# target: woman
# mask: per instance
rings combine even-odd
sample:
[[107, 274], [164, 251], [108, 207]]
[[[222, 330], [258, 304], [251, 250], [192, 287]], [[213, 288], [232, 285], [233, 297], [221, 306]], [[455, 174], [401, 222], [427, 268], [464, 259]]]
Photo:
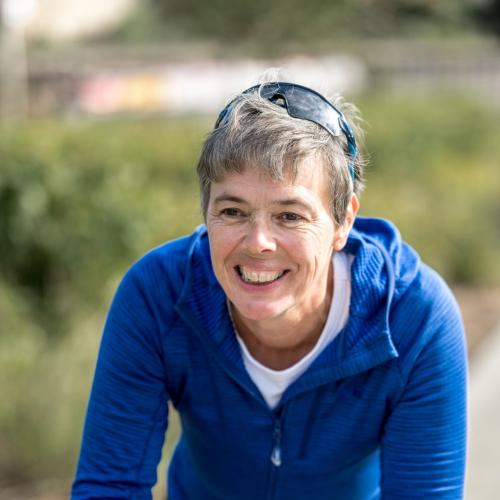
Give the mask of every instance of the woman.
[[462, 498], [465, 455], [465, 405], [466, 361], [463, 329], [456, 303], [440, 277], [423, 263], [388, 221], [357, 217], [363, 170], [352, 127], [340, 110], [310, 88], [282, 82], [273, 82], [250, 88], [227, 105], [205, 143], [198, 167], [205, 224], [190, 235], [155, 249], [132, 266], [117, 291], [107, 319], [89, 405], [73, 498], [150, 498], [167, 423], [167, 400], [179, 411], [183, 432], [169, 467], [169, 499], [355, 499]]

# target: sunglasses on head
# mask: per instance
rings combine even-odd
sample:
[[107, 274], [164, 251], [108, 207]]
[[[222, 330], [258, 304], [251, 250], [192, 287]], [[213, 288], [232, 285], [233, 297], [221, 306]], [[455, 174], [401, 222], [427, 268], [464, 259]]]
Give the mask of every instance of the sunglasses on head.
[[[260, 96], [285, 109], [290, 117], [311, 121], [324, 128], [334, 137], [345, 136], [350, 157], [349, 168], [353, 182], [356, 177], [354, 162], [357, 152], [356, 142], [352, 131], [342, 112], [335, 107], [325, 98], [317, 92], [305, 86], [284, 82], [272, 82], [253, 86], [244, 91], [242, 95], [254, 93], [259, 93]], [[225, 123], [237, 98], [227, 105], [219, 115], [215, 125], [215, 129]]]

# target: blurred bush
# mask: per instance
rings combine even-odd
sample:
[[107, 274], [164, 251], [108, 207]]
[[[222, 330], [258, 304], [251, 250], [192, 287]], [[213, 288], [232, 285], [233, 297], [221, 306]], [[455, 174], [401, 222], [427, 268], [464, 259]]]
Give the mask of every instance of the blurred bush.
[[124, 268], [134, 258], [151, 246], [178, 235], [199, 222], [196, 184], [192, 168], [202, 136], [201, 128], [186, 122], [166, 123], [152, 122], [68, 124], [41, 122], [4, 127], [0, 137], [0, 251], [2, 256], [0, 275], [3, 281], [16, 288], [44, 329], [46, 336], [54, 337], [65, 333], [68, 314], [80, 309], [83, 304], [92, 308], [102, 303], [105, 278]]
[[0, 485], [26, 481], [39, 477], [66, 477], [71, 475], [77, 456], [83, 417], [105, 310], [120, 276], [133, 261], [150, 248], [189, 230], [200, 222], [196, 181], [193, 172], [201, 140], [208, 127], [191, 121], [162, 122], [151, 120], [147, 122], [66, 123], [46, 122], [3, 124], [0, 135], [0, 338], [0, 392], [3, 396], [0, 405]]
[[[427, 36], [459, 35], [468, 34], [475, 31], [473, 16], [479, 8], [468, 3], [445, 0], [438, 2], [415, 0], [370, 0], [338, 0], [332, 3], [321, 0], [311, 0], [307, 3], [299, 0], [277, 0], [271, 3], [260, 0], [215, 0], [211, 2], [201, 2], [197, 0], [148, 0], [139, 4], [133, 16], [112, 35], [118, 40], [185, 39], [209, 40], [223, 45], [226, 50], [250, 45], [264, 53], [274, 52], [290, 42], [301, 43], [301, 48], [325, 41], [329, 44], [336, 44], [339, 40], [361, 37]], [[153, 30], [147, 30], [144, 19], [152, 19]]]
[[500, 246], [500, 161], [500, 110], [488, 108], [467, 96], [443, 94], [432, 98], [414, 97], [375, 96], [360, 103], [369, 124], [367, 146], [372, 161], [367, 173], [367, 190], [361, 204], [363, 213], [388, 217], [398, 225], [405, 239], [417, 249], [424, 260], [437, 269], [449, 281], [456, 284], [500, 284], [500, 263], [497, 256]]
[[[203, 137], [210, 129], [212, 121], [188, 119], [62, 123], [54, 121], [3, 124], [0, 133], [0, 360], [2, 376], [0, 380], [0, 485], [46, 477], [71, 477], [76, 461], [82, 422], [104, 315], [117, 281], [131, 262], [154, 245], [188, 232], [201, 221], [198, 209], [197, 185], [194, 170]], [[367, 189], [362, 198], [363, 214], [389, 217], [396, 222], [407, 240], [450, 281], [465, 283], [499, 283], [500, 189], [498, 170], [500, 154], [500, 113], [461, 96], [405, 97], [367, 95], [358, 102], [369, 125], [366, 149], [371, 153]]]

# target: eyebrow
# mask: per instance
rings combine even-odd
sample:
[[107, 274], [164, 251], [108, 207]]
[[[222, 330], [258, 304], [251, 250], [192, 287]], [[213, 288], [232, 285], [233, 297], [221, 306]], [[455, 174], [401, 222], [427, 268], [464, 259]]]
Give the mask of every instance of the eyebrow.
[[289, 206], [298, 205], [304, 208], [312, 211], [313, 209], [309, 204], [301, 199], [297, 198], [289, 198], [281, 200], [277, 200], [272, 204], [277, 204], [281, 206]]
[[[271, 203], [272, 205], [287, 206], [292, 206], [297, 205], [302, 207], [310, 211], [313, 211], [313, 208], [306, 202], [299, 198], [284, 198], [286, 199], [276, 200]], [[248, 201], [241, 197], [225, 193], [224, 193], [214, 198], [214, 205], [223, 202], [231, 202], [240, 204], [244, 204], [249, 205]]]
[[248, 204], [248, 202], [242, 198], [232, 195], [224, 193], [215, 198], [214, 201], [215, 204], [223, 202], [232, 202], [242, 204]]

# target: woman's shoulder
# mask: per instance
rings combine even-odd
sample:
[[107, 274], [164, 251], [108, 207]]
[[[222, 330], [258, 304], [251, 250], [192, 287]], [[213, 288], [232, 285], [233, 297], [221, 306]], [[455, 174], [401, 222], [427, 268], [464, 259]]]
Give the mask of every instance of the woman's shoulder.
[[199, 226], [192, 234], [183, 236], [166, 242], [150, 250], [133, 263], [124, 275], [120, 287], [133, 287], [139, 290], [153, 302], [164, 302], [169, 299], [175, 303], [180, 294], [190, 268], [195, 260], [210, 258], [205, 226]]
[[175, 275], [180, 272], [183, 272], [192, 259], [194, 255], [203, 252], [203, 245], [206, 238], [206, 229], [203, 224], [195, 229], [191, 234], [182, 236], [166, 242], [150, 250], [142, 256], [130, 267], [129, 272], [140, 273], [146, 272], [164, 273], [171, 275]]

